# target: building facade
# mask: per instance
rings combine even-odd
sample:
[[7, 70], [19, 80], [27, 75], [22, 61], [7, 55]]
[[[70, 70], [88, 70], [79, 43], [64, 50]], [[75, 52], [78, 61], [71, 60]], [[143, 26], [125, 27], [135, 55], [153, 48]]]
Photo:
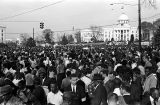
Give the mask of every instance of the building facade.
[[5, 36], [6, 32], [6, 27], [0, 26], [0, 43], [4, 42], [3, 43], [5, 42], [5, 38], [6, 34]]
[[[118, 19], [118, 24], [115, 25], [111, 27], [103, 27], [99, 35], [96, 36], [96, 38], [100, 41], [109, 41], [113, 40], [117, 42], [125, 41], [126, 42], [130, 40], [132, 34], [134, 36], [134, 40], [138, 40], [139, 36], [138, 35], [138, 29], [137, 27], [133, 27], [129, 24], [129, 20], [128, 16], [123, 13]], [[91, 42], [91, 38], [93, 37], [93, 31], [91, 29], [87, 29], [85, 30], [81, 30], [81, 37], [83, 42]]]
[[106, 40], [111, 41], [112, 38], [114, 41], [119, 41], [117, 42], [124, 41], [126, 42], [130, 40], [132, 34], [134, 36], [134, 40], [138, 40], [139, 36], [138, 38], [138, 28], [136, 27], [132, 27], [129, 23], [129, 19], [127, 15], [123, 14], [119, 17], [118, 22], [118, 24], [113, 27], [105, 28], [103, 28], [104, 34], [104, 41]]

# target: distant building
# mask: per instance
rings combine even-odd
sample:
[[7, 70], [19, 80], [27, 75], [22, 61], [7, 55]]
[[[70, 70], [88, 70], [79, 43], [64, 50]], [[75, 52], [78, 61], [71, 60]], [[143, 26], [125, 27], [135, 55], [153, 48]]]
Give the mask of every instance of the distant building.
[[[134, 40], [138, 40], [139, 36], [138, 35], [138, 31], [137, 27], [133, 27], [129, 24], [129, 20], [128, 16], [123, 13], [123, 15], [122, 13], [118, 19], [118, 24], [114, 26], [110, 27], [103, 27], [99, 35], [96, 36], [97, 40], [102, 41], [111, 41], [111, 39], [115, 39], [113, 40], [117, 42], [125, 41], [126, 41], [126, 42], [130, 40], [132, 34], [134, 36]], [[90, 42], [92, 37], [93, 37], [93, 33], [91, 29], [84, 29], [86, 30], [81, 30], [81, 34], [82, 42]]]
[[5, 38], [6, 34], [5, 36], [6, 32], [6, 27], [0, 26], [0, 43], [5, 42]]
[[138, 31], [137, 27], [133, 27], [129, 24], [129, 20], [128, 16], [123, 13], [123, 15], [122, 13], [118, 20], [118, 24], [117, 25], [113, 27], [103, 28], [104, 32], [104, 41], [106, 40], [111, 41], [112, 37], [114, 40], [115, 41], [126, 41], [126, 42], [130, 40], [132, 34], [134, 36], [134, 40], [138, 40]]

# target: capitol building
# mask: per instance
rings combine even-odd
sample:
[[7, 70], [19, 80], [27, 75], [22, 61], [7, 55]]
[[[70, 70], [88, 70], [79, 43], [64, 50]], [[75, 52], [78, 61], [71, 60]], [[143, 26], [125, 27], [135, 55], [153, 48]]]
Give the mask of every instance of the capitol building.
[[[138, 40], [139, 36], [138, 35], [138, 27], [132, 27], [129, 22], [130, 22], [130, 21], [127, 15], [123, 13], [122, 13], [118, 19], [118, 23], [115, 25], [111, 27], [103, 27], [101, 32], [100, 33], [102, 34], [97, 35], [97, 39], [101, 41], [111, 41], [111, 39], [117, 42], [123, 42], [121, 41], [125, 42], [123, 41], [128, 42], [130, 39], [132, 34], [134, 36], [134, 40]], [[81, 30], [81, 38], [83, 42], [91, 42], [91, 38], [93, 37], [92, 30], [90, 29], [86, 29], [88, 30]]]

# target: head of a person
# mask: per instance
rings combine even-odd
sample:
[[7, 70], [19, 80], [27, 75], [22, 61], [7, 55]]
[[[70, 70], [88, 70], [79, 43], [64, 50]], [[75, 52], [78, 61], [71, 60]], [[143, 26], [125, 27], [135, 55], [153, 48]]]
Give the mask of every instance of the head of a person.
[[70, 81], [72, 85], [76, 85], [76, 84], [78, 80], [78, 76], [75, 74], [71, 74], [71, 78]]
[[113, 93], [109, 95], [108, 98], [108, 105], [118, 105], [118, 95], [114, 93]]
[[130, 87], [129, 83], [122, 83], [121, 88], [120, 86], [120, 91], [122, 95], [128, 93], [130, 93]]
[[39, 77], [43, 79], [45, 78], [46, 74], [45, 69], [44, 68], [40, 68], [38, 72], [39, 72]]
[[63, 95], [63, 101], [71, 102], [72, 98], [72, 92], [64, 92]]
[[145, 70], [145, 75], [148, 76], [152, 73], [153, 70], [152, 67], [146, 67]]
[[111, 70], [108, 74], [108, 76], [110, 80], [114, 80], [116, 76], [116, 72], [112, 71]]
[[150, 59], [149, 58], [148, 56], [143, 56], [143, 61], [146, 62]]
[[138, 77], [139, 77], [141, 73], [139, 67], [138, 69], [137, 67], [133, 69], [133, 81], [136, 81]]
[[154, 100], [158, 101], [159, 97], [159, 90], [156, 88], [151, 88], [150, 91], [150, 95]]
[[104, 70], [100, 72], [103, 78], [107, 77], [108, 75], [108, 70]]
[[113, 87], [117, 88], [121, 88], [120, 87], [122, 83], [120, 79], [119, 78], [115, 78], [114, 81], [115, 86]]
[[95, 84], [96, 85], [102, 82], [104, 79], [101, 74], [95, 74], [94, 73], [93, 80]]
[[55, 95], [58, 91], [58, 86], [56, 82], [51, 82], [49, 87], [51, 92], [55, 93]]
[[70, 77], [71, 75], [71, 71], [67, 71], [66, 74], [67, 77]]

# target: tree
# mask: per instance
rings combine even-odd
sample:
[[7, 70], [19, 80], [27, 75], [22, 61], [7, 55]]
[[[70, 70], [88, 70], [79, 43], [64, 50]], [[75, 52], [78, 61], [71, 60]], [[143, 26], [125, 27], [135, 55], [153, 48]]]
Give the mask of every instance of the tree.
[[152, 37], [154, 37], [152, 41], [154, 42], [151, 42], [155, 45], [160, 45], [160, 18], [158, 19], [157, 20], [153, 22], [154, 29], [153, 32], [154, 36]]
[[46, 43], [52, 44], [54, 41], [52, 40], [53, 38], [53, 31], [50, 29], [47, 29], [43, 30], [43, 35]]
[[94, 35], [91, 39], [92, 42], [96, 43], [97, 41], [97, 39]]
[[100, 40], [97, 38], [99, 38], [101, 34], [102, 28], [101, 28], [97, 26], [91, 26], [90, 28], [92, 32], [92, 37], [95, 41]]
[[64, 34], [62, 37], [61, 44], [64, 45], [68, 44], [68, 40], [66, 36]]
[[156, 46], [160, 46], [160, 25], [159, 27], [154, 34], [154, 40], [153, 44]]
[[141, 23], [142, 33], [142, 40], [143, 40], [146, 41], [144, 40], [149, 41], [150, 39], [150, 32], [154, 30], [154, 25], [150, 22], [145, 21]]
[[21, 45], [24, 46], [26, 46], [27, 38], [28, 40], [29, 36], [27, 33], [22, 33], [24, 34], [20, 34]]
[[6, 45], [11, 48], [16, 48], [17, 46], [17, 42], [9, 41], [10, 42], [6, 42]]
[[74, 41], [74, 39], [72, 35], [69, 35], [68, 38], [68, 43], [73, 43]]
[[81, 35], [80, 31], [78, 31], [75, 33], [75, 37], [77, 41], [77, 43], [81, 43]]
[[34, 41], [32, 37], [31, 37], [27, 39], [26, 47], [35, 47], [36, 45], [35, 39]]

